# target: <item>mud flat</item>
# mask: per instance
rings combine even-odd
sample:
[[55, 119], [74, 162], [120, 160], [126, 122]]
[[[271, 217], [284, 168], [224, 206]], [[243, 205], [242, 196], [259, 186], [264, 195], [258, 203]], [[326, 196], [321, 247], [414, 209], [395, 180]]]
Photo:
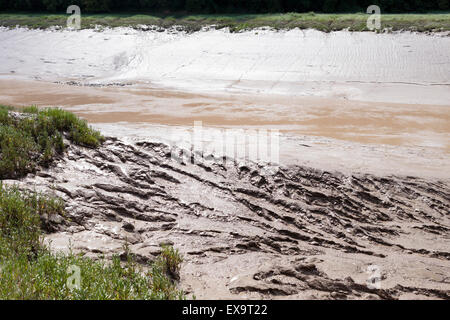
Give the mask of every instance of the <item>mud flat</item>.
[[174, 132], [191, 130], [195, 121], [201, 121], [206, 128], [234, 128], [279, 130], [283, 137], [280, 146], [280, 161], [285, 164], [299, 164], [342, 171], [383, 174], [398, 173], [417, 176], [435, 177], [448, 176], [450, 169], [448, 154], [450, 150], [450, 59], [446, 53], [450, 51], [450, 37], [446, 34], [419, 34], [410, 32], [381, 34], [339, 31], [330, 33], [296, 29], [288, 31], [257, 30], [233, 34], [225, 30], [209, 30], [189, 34], [172, 30], [161, 32], [118, 28], [101, 30], [63, 31], [0, 28], [1, 63], [0, 68], [0, 98], [3, 103], [21, 105], [60, 106], [89, 120], [103, 131], [114, 134], [120, 132], [121, 137], [147, 137], [167, 144]]
[[450, 185], [448, 180], [432, 180], [401, 176], [351, 175], [299, 166], [275, 166], [271, 173], [258, 164], [237, 162], [232, 159], [185, 152], [183, 159], [181, 149], [171, 149], [167, 145], [145, 141], [127, 143], [110, 137], [103, 146], [96, 150], [71, 146], [66, 157], [59, 160], [53, 168], [40, 170], [20, 181], [5, 181], [18, 184], [23, 188], [32, 188], [61, 196], [66, 202], [67, 217], [53, 222], [47, 239], [54, 250], [68, 250], [70, 242], [73, 250], [87, 252], [87, 256], [122, 254], [126, 241], [140, 263], [150, 262], [158, 255], [161, 244], [173, 244], [185, 257], [181, 277], [181, 287], [201, 299], [226, 298], [359, 299], [449, 299], [450, 285], [448, 271], [450, 267], [449, 225]]
[[133, 83], [140, 81], [159, 87], [202, 92], [208, 91], [245, 92], [261, 94], [286, 94], [290, 96], [314, 96], [351, 99], [355, 100], [447, 105], [450, 98], [450, 61], [447, 53], [450, 49], [450, 37], [446, 34], [418, 34], [409, 32], [388, 34], [376, 34], [369, 32], [350, 32], [342, 31], [327, 33], [311, 30], [293, 30], [287, 31], [257, 30], [239, 33], [231, 33], [226, 30], [210, 30], [189, 34], [172, 30], [163, 32], [149, 31], [139, 31], [127, 28], [106, 29], [101, 31], [89, 29], [76, 32], [66, 31], [15, 29], [0, 28], [0, 43], [2, 54], [0, 74], [22, 76], [50, 81], [72, 81], [91, 84], [108, 84], [116, 82]]
[[[383, 299], [449, 299], [450, 169], [450, 81], [449, 36], [406, 33], [386, 34], [303, 31], [278, 32], [262, 30], [232, 34], [223, 29], [195, 33], [138, 31], [124, 28], [78, 32], [19, 29], [0, 29], [0, 101], [5, 104], [63, 107], [87, 119], [109, 137], [101, 149], [93, 150], [71, 146], [67, 155], [53, 167], [10, 183], [55, 193], [66, 200], [69, 220], [53, 222], [53, 232], [47, 236], [54, 250], [67, 250], [70, 240], [75, 250], [84, 251], [93, 257], [122, 252], [125, 241], [131, 243], [131, 249], [142, 263], [153, 260], [164, 243], [174, 244], [185, 256], [181, 278], [182, 287], [199, 298]], [[218, 129], [278, 130], [281, 134], [279, 161], [270, 165], [238, 159], [232, 154], [192, 152], [190, 135], [194, 121], [202, 121], [205, 131], [203, 142], [215, 144], [207, 132]], [[188, 156], [181, 161], [181, 147]]]

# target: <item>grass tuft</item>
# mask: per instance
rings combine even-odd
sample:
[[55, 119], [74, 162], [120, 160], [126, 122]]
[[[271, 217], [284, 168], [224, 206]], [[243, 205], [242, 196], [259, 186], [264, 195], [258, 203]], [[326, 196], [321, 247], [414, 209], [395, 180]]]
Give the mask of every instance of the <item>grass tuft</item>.
[[98, 147], [104, 140], [100, 133], [88, 126], [86, 121], [65, 110], [48, 108], [41, 110], [34, 106], [23, 108], [20, 113], [14, 112], [14, 108], [0, 105], [0, 179], [17, 178], [34, 171], [37, 166], [48, 166], [56, 156], [61, 154], [65, 151], [64, 137], [76, 144], [87, 147]]
[[161, 269], [161, 271], [169, 276], [174, 279], [179, 279], [180, 266], [183, 260], [177, 248], [176, 251], [173, 247], [167, 246], [163, 246], [162, 249], [161, 254], [156, 263]]

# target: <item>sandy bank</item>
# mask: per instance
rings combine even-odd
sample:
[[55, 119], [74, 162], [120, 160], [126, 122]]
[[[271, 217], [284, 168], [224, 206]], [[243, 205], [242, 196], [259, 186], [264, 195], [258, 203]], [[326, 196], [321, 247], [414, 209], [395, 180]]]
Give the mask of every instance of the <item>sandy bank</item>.
[[139, 31], [125, 28], [110, 29], [102, 32], [83, 30], [79, 32], [17, 29], [9, 30], [2, 28], [0, 32], [1, 60], [0, 75], [17, 75], [46, 80], [72, 80], [91, 83], [100, 83], [145, 81], [153, 85], [199, 91], [223, 91], [278, 94], [293, 96], [314, 96], [337, 97], [358, 100], [430, 104], [447, 104], [450, 99], [450, 58], [447, 54], [450, 50], [450, 37], [409, 33], [383, 34], [348, 32], [343, 31], [328, 33], [311, 30], [296, 30], [277, 32], [265, 30], [237, 33], [230, 33], [225, 30], [214, 30], [187, 34], [180, 32]]

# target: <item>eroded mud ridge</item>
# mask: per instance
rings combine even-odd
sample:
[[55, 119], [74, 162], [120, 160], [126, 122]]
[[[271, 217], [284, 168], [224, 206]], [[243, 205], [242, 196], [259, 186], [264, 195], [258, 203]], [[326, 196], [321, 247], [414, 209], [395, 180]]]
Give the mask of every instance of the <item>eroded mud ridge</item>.
[[[122, 253], [124, 242], [130, 243], [130, 249], [142, 263], [154, 260], [162, 243], [173, 244], [184, 256], [180, 284], [189, 294], [195, 294], [197, 298], [297, 298], [345, 299], [450, 298], [450, 218], [450, 185], [448, 181], [431, 181], [410, 177], [379, 177], [368, 175], [347, 175], [301, 167], [282, 167], [269, 171], [261, 165], [190, 155], [194, 162], [173, 160], [170, 146], [148, 142], [126, 142], [110, 138], [97, 150], [70, 146], [66, 157], [57, 161], [54, 167], [42, 170], [18, 182], [22, 187], [55, 193], [66, 200], [67, 219], [50, 218], [48, 239], [55, 250], [67, 250], [70, 240], [72, 249], [86, 251], [92, 256]], [[376, 286], [367, 286], [368, 278]]]

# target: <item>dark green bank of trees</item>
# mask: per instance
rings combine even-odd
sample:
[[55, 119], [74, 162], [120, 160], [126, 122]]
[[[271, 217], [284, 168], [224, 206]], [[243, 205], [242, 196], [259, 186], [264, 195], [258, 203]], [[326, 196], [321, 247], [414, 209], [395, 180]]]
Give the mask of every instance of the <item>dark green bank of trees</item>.
[[72, 4], [79, 5], [83, 12], [93, 12], [143, 11], [144, 12], [157, 11], [165, 13], [181, 12], [196, 13], [259, 13], [282, 12], [307, 12], [311, 11], [332, 13], [333, 12], [358, 12], [365, 11], [370, 4], [378, 4], [384, 13], [409, 12], [424, 12], [444, 10], [450, 10], [450, 0], [0, 0], [0, 11], [37, 11], [60, 12], [65, 11], [68, 6]]

